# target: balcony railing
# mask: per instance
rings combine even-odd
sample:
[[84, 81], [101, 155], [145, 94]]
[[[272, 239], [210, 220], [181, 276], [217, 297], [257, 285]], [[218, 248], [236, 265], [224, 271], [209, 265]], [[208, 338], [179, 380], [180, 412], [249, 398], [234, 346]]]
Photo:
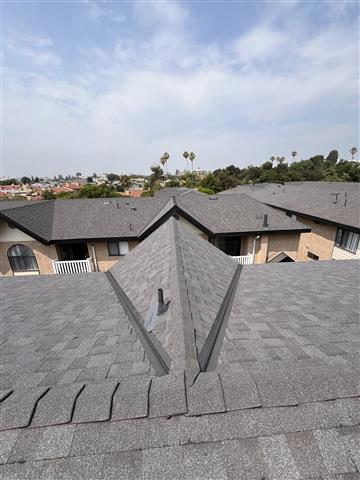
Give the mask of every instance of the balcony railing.
[[236, 261], [242, 265], [248, 265], [253, 264], [253, 255], [249, 254], [250, 255], [238, 256], [234, 256], [230, 257], [232, 258]]
[[92, 271], [91, 263], [91, 259], [89, 258], [85, 260], [58, 261], [52, 261], [53, 269], [55, 274], [64, 274], [83, 273], [87, 273]]

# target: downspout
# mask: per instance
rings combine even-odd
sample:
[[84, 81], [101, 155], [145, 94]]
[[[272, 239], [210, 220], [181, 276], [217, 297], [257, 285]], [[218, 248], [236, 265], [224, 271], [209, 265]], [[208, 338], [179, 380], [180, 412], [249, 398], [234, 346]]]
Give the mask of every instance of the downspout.
[[256, 240], [260, 238], [260, 236], [258, 235], [254, 238], [253, 245], [253, 252], [252, 254], [253, 258], [253, 262], [252, 262], [254, 265], [255, 261], [255, 254], [256, 244]]
[[93, 244], [91, 244], [92, 256], [94, 263], [95, 271], [99, 271], [99, 269], [97, 259], [95, 248], [95, 245]]

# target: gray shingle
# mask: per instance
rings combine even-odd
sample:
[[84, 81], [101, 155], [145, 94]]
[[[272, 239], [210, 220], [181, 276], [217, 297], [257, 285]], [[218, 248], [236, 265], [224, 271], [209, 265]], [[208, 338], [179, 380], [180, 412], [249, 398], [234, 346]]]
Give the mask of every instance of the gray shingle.
[[77, 397], [84, 387], [84, 384], [80, 383], [66, 386], [64, 385], [52, 388], [38, 403], [34, 416], [31, 423], [32, 426], [43, 426], [67, 423], [71, 421], [73, 411]]
[[184, 374], [180, 372], [179, 374], [174, 374], [156, 378], [152, 380], [150, 389], [149, 412], [149, 417], [154, 417], [169, 416], [187, 413], [186, 396]]
[[113, 395], [118, 385], [118, 381], [112, 381], [108, 380], [108, 381], [100, 383], [86, 385], [78, 397], [75, 406], [73, 417], [73, 422], [83, 422], [102, 421], [110, 419], [112, 402]]
[[216, 412], [221, 412], [226, 410], [225, 407], [223, 393], [219, 375], [217, 372], [211, 372], [209, 373], [200, 373], [196, 379], [195, 383], [187, 388], [188, 410], [188, 415], [203, 415]]
[[250, 374], [239, 371], [234, 372], [222, 373], [220, 376], [223, 389], [226, 408], [228, 411], [241, 409], [258, 407], [262, 405], [261, 400], [257, 386]]
[[69, 455], [75, 431], [75, 426], [71, 425], [65, 425], [61, 426], [55, 426], [37, 429], [26, 429], [21, 432], [11, 453], [9, 461], [16, 462], [31, 460], [36, 460], [56, 458], [60, 458]]
[[[360, 208], [360, 192], [358, 183], [333, 182], [286, 182], [285, 185], [264, 183], [250, 186], [240, 186], [234, 189], [222, 192], [221, 196], [228, 196], [233, 199], [234, 194], [246, 194], [260, 201], [275, 207], [305, 215], [307, 215], [350, 227], [360, 228], [359, 217], [358, 213]], [[337, 204], [334, 203], [335, 197], [332, 193], [339, 193]], [[347, 201], [345, 206], [345, 192]]]
[[24, 427], [28, 426], [31, 420], [34, 410], [39, 399], [46, 393], [48, 389], [44, 387], [45, 388], [38, 388], [23, 390], [16, 392], [6, 399], [1, 405], [1, 428], [6, 429]]
[[112, 415], [112, 419], [118, 420], [123, 419], [127, 419], [145, 417], [148, 415], [148, 403], [149, 397], [150, 379], [147, 377], [137, 376], [135, 377], [124, 378], [121, 382], [113, 398]]

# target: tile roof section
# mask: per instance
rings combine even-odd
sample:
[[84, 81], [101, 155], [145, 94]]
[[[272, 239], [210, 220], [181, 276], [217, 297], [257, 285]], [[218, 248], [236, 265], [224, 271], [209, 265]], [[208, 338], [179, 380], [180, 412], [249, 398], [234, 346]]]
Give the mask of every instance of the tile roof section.
[[360, 229], [360, 183], [330, 182], [289, 182], [284, 185], [269, 183], [257, 184], [253, 186], [240, 186], [233, 189], [221, 192], [220, 196], [225, 196], [235, 194], [246, 194], [257, 200], [272, 206], [303, 215], [321, 219], [337, 224], [354, 228]]

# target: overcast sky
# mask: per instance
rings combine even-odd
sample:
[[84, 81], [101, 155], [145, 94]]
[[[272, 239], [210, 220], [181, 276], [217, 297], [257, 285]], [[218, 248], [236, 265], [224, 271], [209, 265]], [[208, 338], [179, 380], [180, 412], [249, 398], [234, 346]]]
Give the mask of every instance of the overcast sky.
[[263, 163], [272, 155], [285, 156], [289, 161], [291, 151], [297, 150], [299, 159], [338, 148], [341, 157], [350, 158], [349, 148], [359, 145], [358, 81], [359, 7], [358, 2], [296, 1], [269, 3], [255, 2], [89, 2], [53, 2], [9, 2], [3, 4], [2, 35], [4, 145], [3, 150], [2, 175], [7, 176], [68, 174], [79, 171], [85, 174], [95, 172], [146, 173], [165, 151], [170, 153], [169, 170], [183, 169], [187, 162], [181, 157], [184, 150], [193, 150], [196, 154], [195, 166], [208, 170], [232, 164], [240, 166]]

